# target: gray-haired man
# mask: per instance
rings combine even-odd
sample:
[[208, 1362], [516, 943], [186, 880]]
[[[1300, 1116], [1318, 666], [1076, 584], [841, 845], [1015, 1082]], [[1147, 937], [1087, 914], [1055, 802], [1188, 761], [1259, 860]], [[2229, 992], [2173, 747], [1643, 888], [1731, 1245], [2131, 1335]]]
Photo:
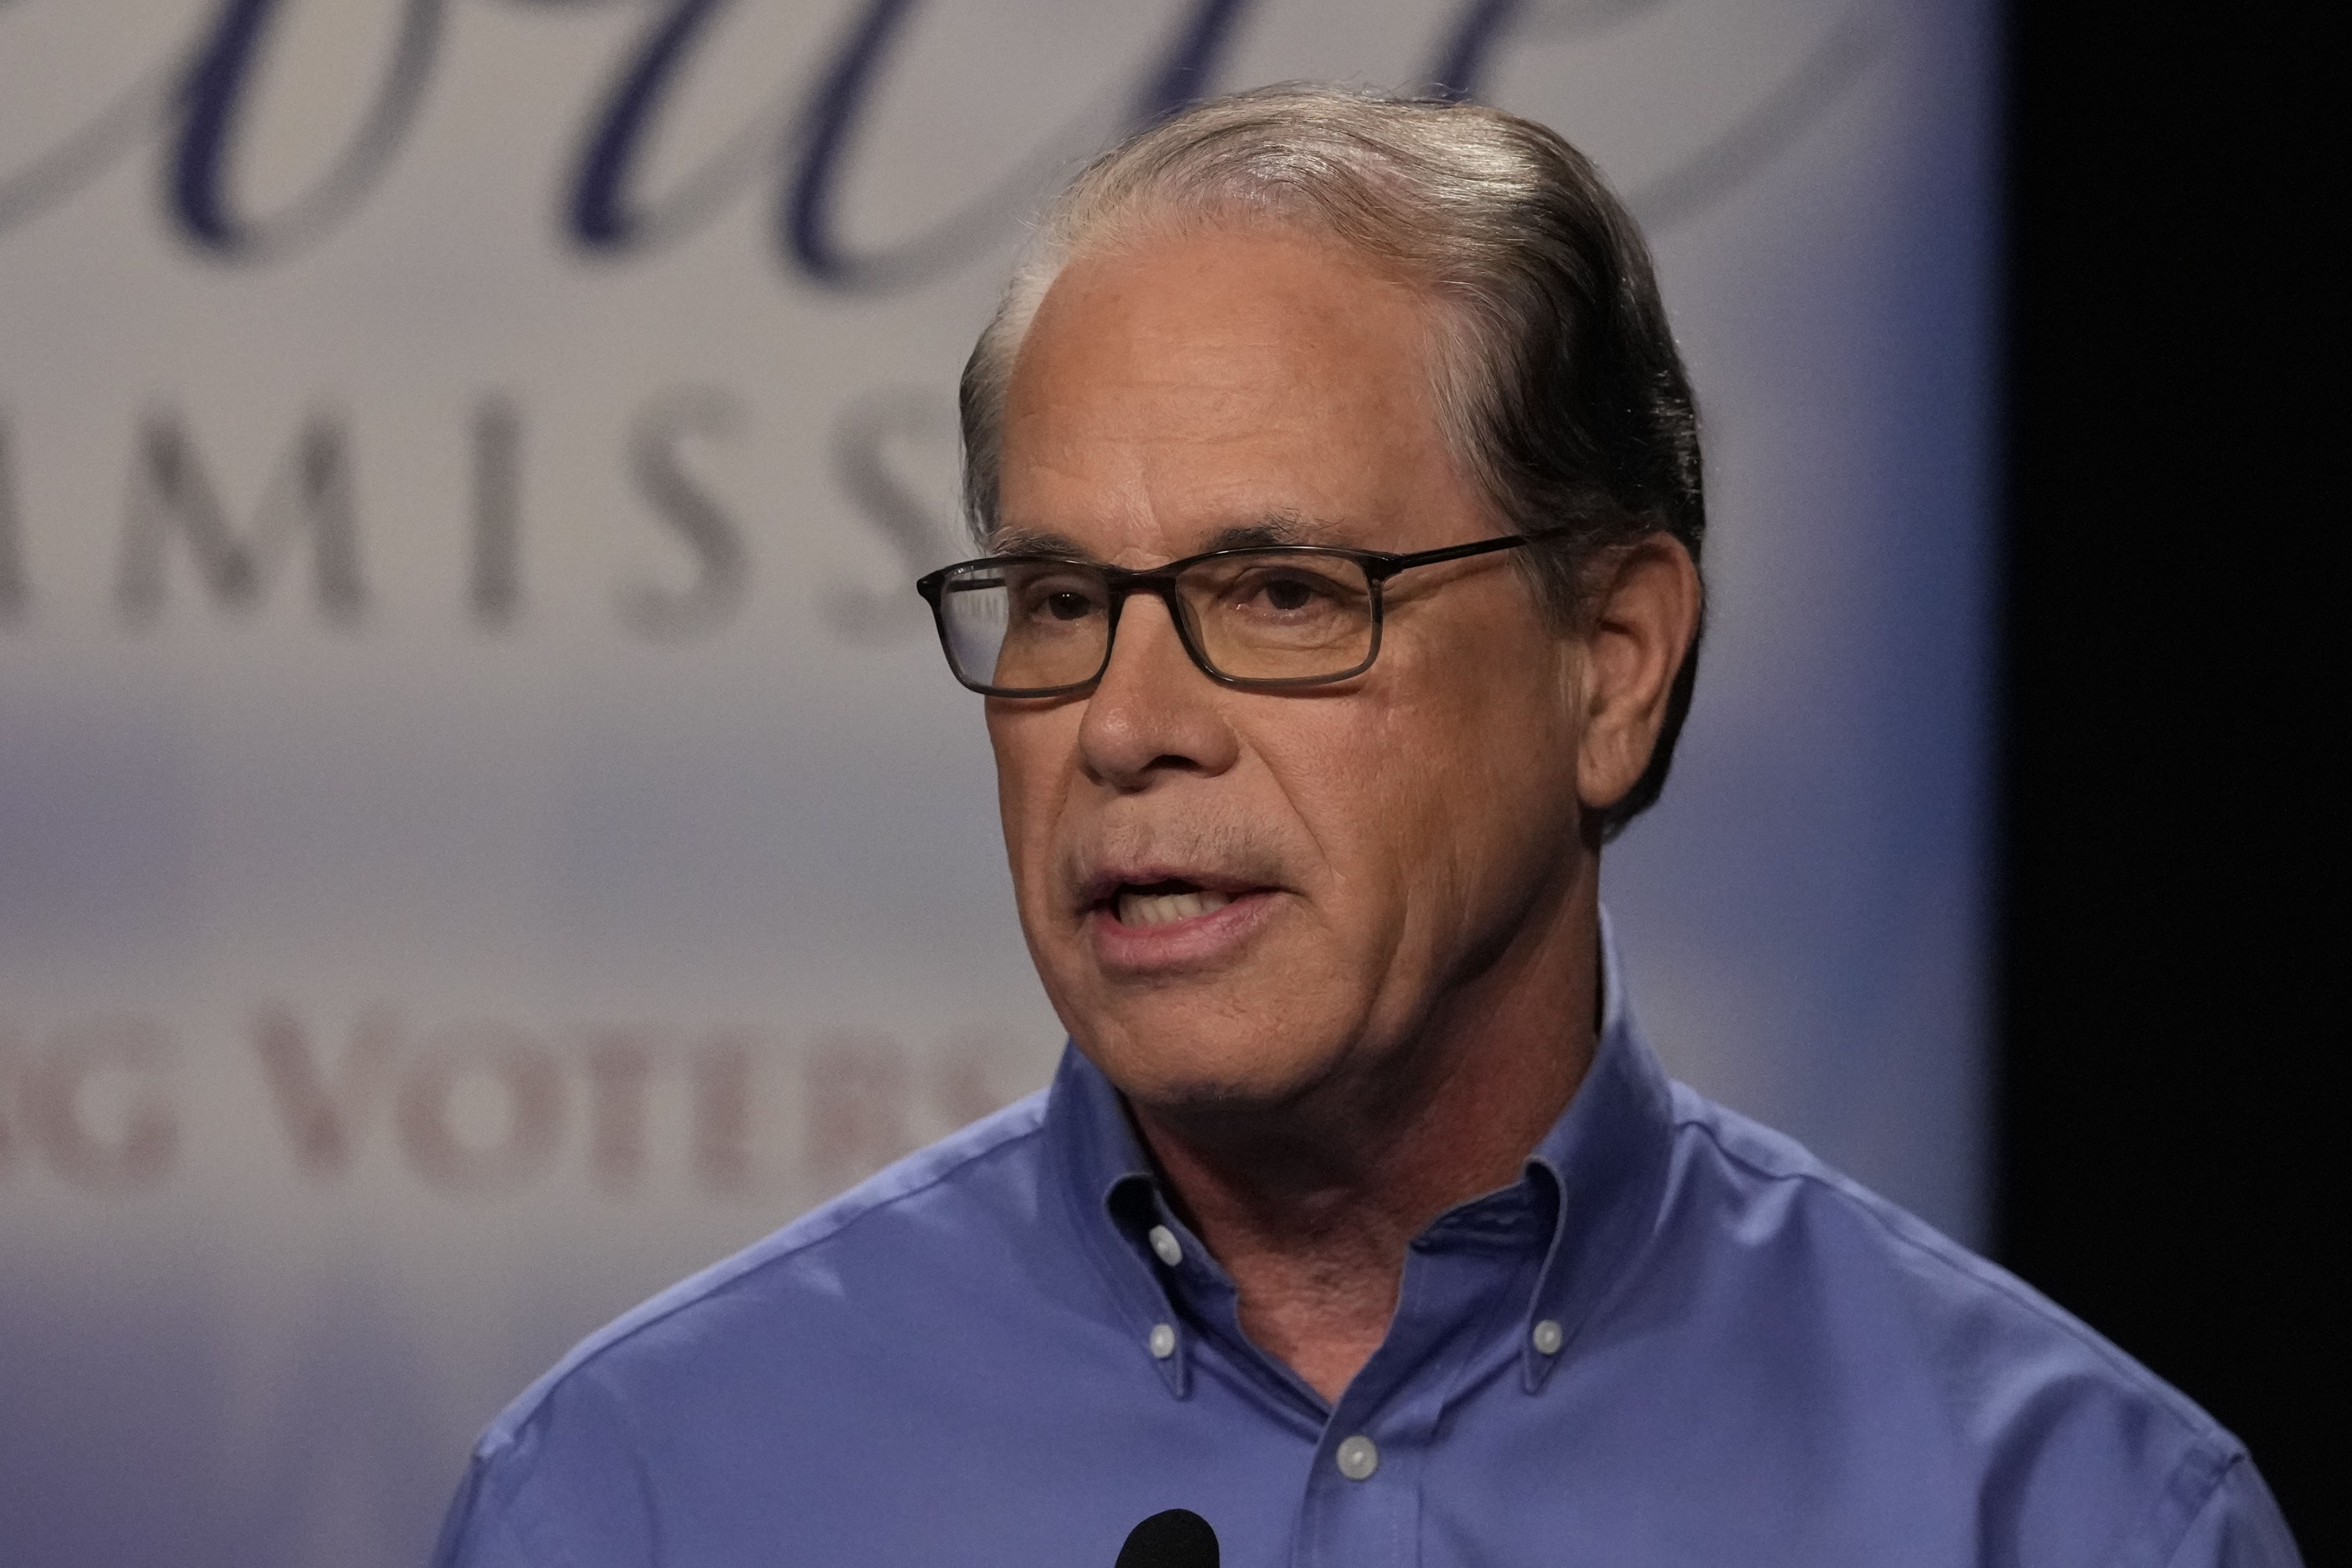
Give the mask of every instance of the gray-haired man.
[[966, 371], [967, 498], [988, 554], [924, 580], [954, 674], [986, 697], [1013, 880], [1032, 956], [1074, 1043], [1051, 1089], [906, 1162], [597, 1335], [486, 1435], [444, 1540], [448, 1564], [1108, 1564], [1136, 1521], [1179, 1505], [1208, 1517], [1232, 1564], [2293, 1563], [2294, 1549], [2242, 1448], [2190, 1405], [2044, 1301], [1773, 1135], [1665, 1081], [1634, 1024], [1597, 898], [1602, 844], [1660, 789], [1695, 670], [1703, 512], [1693, 406], [1638, 234], [1585, 161], [1545, 130], [1485, 109], [1290, 89], [1204, 104], [1098, 160], [1053, 211]]

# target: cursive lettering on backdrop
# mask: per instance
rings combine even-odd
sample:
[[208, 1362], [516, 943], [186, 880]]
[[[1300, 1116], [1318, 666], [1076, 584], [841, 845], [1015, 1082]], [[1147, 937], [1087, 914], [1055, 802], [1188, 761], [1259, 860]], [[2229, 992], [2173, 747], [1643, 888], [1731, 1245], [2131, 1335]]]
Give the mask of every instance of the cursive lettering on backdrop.
[[[948, 268], [991, 239], [1078, 153], [1223, 88], [1228, 54], [1253, 0], [1187, 0], [1132, 84], [1106, 92], [990, 185], [915, 237], [870, 252], [848, 246], [833, 221], [856, 132], [922, 9], [924, 0], [855, 0], [805, 82], [786, 87], [700, 165], [657, 194], [639, 189], [644, 153], [688, 78], [688, 65], [735, 0], [657, 0], [583, 110], [558, 204], [564, 242], [587, 254], [625, 258], [698, 230], [763, 182], [775, 205], [772, 231], [778, 260], [793, 277], [826, 289], [881, 292], [911, 287]], [[358, 212], [417, 129], [449, 36], [449, 0], [383, 0], [395, 8], [363, 110], [310, 184], [270, 212], [247, 210], [229, 178], [258, 95], [269, 89], [264, 57], [298, 0], [220, 0], [185, 37], [96, 112], [31, 155], [0, 148], [0, 235], [47, 212], [144, 147], [157, 153], [162, 217], [196, 253], [229, 265], [265, 265], [314, 244]], [[1676, 222], [1737, 183], [1837, 97], [1874, 54], [1876, 33], [1858, 9], [1834, 26], [1779, 90], [1657, 182], [1654, 221]], [[1475, 97], [1515, 32], [1601, 33], [1669, 0], [1460, 0], [1440, 27], [1421, 86], [1449, 97]], [[583, 8], [591, 0], [531, 0], [550, 12]]]

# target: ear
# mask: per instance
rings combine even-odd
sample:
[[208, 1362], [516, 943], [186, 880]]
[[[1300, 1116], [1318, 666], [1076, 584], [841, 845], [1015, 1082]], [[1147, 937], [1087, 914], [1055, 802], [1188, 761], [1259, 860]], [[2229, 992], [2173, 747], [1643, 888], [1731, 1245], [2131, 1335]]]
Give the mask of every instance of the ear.
[[1584, 727], [1579, 753], [1579, 800], [1588, 813], [1604, 810], [1626, 796], [1646, 770], [1664, 721], [1673, 685], [1695, 640], [1701, 612], [1701, 586], [1695, 562], [1681, 542], [1665, 534], [1653, 534], [1621, 554], [1599, 600], [1586, 640], [1583, 683]]

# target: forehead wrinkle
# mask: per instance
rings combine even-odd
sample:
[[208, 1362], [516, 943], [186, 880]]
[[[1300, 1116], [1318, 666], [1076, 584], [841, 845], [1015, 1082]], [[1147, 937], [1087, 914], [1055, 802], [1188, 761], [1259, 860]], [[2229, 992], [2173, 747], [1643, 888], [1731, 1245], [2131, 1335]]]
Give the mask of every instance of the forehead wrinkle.
[[[1253, 521], [1228, 525], [1208, 536], [1194, 553], [1276, 546], [1332, 544], [1343, 532], [1343, 525], [1286, 508], [1264, 514]], [[991, 555], [1041, 555], [1088, 561], [1097, 558], [1070, 536], [1053, 530], [1012, 526], [998, 530], [990, 542]]]

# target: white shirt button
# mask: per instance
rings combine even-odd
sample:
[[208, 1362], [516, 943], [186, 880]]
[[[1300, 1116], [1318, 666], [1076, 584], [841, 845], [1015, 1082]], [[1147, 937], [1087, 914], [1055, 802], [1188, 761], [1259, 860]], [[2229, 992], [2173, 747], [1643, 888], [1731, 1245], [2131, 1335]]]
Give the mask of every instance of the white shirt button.
[[1181, 1264], [1184, 1257], [1180, 1241], [1166, 1225], [1154, 1225], [1148, 1233], [1148, 1239], [1154, 1252], [1164, 1264], [1172, 1268]]
[[1378, 1469], [1380, 1457], [1376, 1445], [1367, 1437], [1357, 1435], [1344, 1439], [1337, 1448], [1336, 1462], [1340, 1473], [1349, 1479], [1360, 1481], [1369, 1479]]
[[1150, 1354], [1155, 1359], [1165, 1360], [1173, 1354], [1177, 1343], [1176, 1333], [1171, 1325], [1162, 1322], [1154, 1325], [1149, 1333], [1148, 1343]]
[[1534, 1347], [1540, 1354], [1549, 1356], [1559, 1353], [1564, 1342], [1563, 1327], [1556, 1321], [1548, 1319], [1537, 1322], [1533, 1327], [1531, 1337]]

